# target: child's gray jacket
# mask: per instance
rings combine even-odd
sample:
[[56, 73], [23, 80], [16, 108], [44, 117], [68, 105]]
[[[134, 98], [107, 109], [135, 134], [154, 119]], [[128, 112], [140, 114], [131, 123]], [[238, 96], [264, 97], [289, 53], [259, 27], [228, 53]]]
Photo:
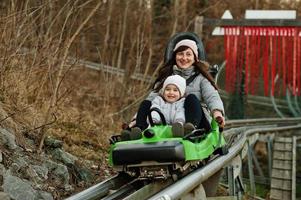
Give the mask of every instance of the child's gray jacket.
[[[204, 111], [209, 122], [211, 121], [211, 119], [210, 115], [213, 110], [217, 110], [221, 111], [224, 116], [224, 108], [223, 103], [218, 92], [205, 77], [201, 74], [198, 74], [191, 83], [187, 85], [185, 93], [187, 94], [185, 95], [193, 94], [199, 99], [202, 105]], [[173, 73], [173, 74], [177, 74], [181, 76], [187, 80], [190, 77], [195, 74], [194, 69], [195, 68], [185, 69], [174, 68]], [[159, 95], [159, 94], [153, 91], [148, 95], [147, 100], [148, 100], [152, 101], [155, 97]]]
[[[184, 103], [185, 98], [181, 98], [181, 99], [173, 103], [170, 103], [166, 102], [160, 95], [158, 96], [157, 96], [153, 99], [151, 108], [157, 108], [161, 111], [165, 118], [167, 124], [172, 124], [176, 122], [179, 122], [183, 124], [185, 123]], [[154, 123], [157, 124], [161, 123], [161, 119], [158, 113], [156, 112], [152, 112], [151, 115]]]

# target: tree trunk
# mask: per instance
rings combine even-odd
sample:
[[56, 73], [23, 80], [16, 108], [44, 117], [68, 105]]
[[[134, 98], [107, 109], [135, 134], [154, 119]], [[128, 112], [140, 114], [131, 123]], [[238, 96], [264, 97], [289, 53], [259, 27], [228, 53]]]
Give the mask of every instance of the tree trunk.
[[175, 0], [174, 3], [173, 13], [174, 19], [172, 30], [171, 35], [174, 35], [175, 34], [177, 30], [178, 22], [179, 8], [180, 0]]
[[106, 58], [109, 56], [106, 53], [108, 49], [108, 42], [110, 38], [111, 26], [112, 10], [113, 10], [114, 0], [110, 0], [108, 3], [108, 11], [106, 23], [106, 31], [104, 40], [103, 47], [100, 48], [102, 48], [101, 57], [102, 58], [101, 62], [105, 64], [109, 63], [108, 62], [108, 60]]
[[147, 27], [149, 28], [148, 33], [148, 51], [149, 53], [148, 58], [146, 64], [146, 66], [143, 77], [145, 78], [147, 75], [150, 69], [152, 60], [153, 53], [152, 30], [152, 20], [153, 0], [150, 0], [149, 5], [151, 7], [147, 8], [146, 14], [147, 18], [146, 19]]
[[124, 41], [126, 33], [127, 23], [127, 19], [129, 4], [130, 1], [126, 1], [126, 5], [124, 10], [122, 26], [122, 30], [120, 44], [117, 63], [117, 68], [121, 68], [122, 58], [123, 51], [124, 45]]

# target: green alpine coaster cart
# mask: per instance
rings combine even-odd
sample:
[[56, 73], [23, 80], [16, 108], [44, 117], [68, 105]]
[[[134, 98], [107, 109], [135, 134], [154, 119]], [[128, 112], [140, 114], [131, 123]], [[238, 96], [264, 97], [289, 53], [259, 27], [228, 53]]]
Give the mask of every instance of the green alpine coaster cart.
[[[171, 126], [166, 124], [163, 114], [157, 109], [151, 109], [148, 118], [150, 123], [150, 127], [143, 131], [140, 138], [135, 140], [121, 141], [120, 135], [112, 136], [111, 141], [110, 139], [111, 145], [109, 155], [109, 164], [119, 172], [124, 172], [134, 177], [141, 179], [165, 179], [172, 177], [174, 180], [188, 173], [194, 169], [205, 165], [210, 159], [219, 155], [227, 154], [226, 142], [216, 121], [212, 119], [210, 132], [206, 132], [202, 129], [195, 130], [183, 137], [174, 137], [172, 131]], [[161, 118], [162, 124], [158, 125], [154, 124], [151, 118], [151, 112], [158, 112]]]

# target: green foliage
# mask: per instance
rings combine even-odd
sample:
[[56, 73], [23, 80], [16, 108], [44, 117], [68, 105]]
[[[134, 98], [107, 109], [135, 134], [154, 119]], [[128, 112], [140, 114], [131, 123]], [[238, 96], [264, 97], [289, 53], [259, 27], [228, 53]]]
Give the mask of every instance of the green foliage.
[[228, 107], [227, 111], [227, 115], [229, 119], [244, 119], [244, 95], [241, 94], [241, 92], [237, 91], [233, 94], [232, 94], [230, 98]]
[[[269, 194], [270, 189], [268, 185], [265, 185], [256, 183], [255, 187], [256, 191], [256, 194], [255, 195], [260, 197], [266, 199], [266, 198]], [[251, 192], [251, 188], [249, 182], [247, 182], [246, 185], [246, 192], [245, 190], [246, 195], [249, 195]]]
[[297, 184], [296, 185], [296, 198], [299, 199], [300, 199], [301, 195], [301, 183]]
[[234, 94], [231, 95], [229, 102], [229, 106], [227, 114], [230, 119], [244, 119], [245, 117], [245, 111], [244, 107], [245, 107], [244, 101], [245, 103], [244, 84], [244, 78], [243, 78], [240, 80], [239, 77], [245, 77], [243, 71], [242, 74], [237, 74], [238, 78], [236, 79], [241, 81], [238, 81], [235, 86], [235, 90]]

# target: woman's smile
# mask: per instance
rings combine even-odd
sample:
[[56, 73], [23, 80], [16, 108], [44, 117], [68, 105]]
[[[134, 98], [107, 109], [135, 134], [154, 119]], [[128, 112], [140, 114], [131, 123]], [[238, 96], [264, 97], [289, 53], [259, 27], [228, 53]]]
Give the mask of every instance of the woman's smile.
[[193, 65], [193, 64], [195, 61], [195, 57], [193, 51], [189, 48], [185, 50], [180, 52], [176, 53], [176, 63], [178, 67], [184, 69], [188, 68]]

